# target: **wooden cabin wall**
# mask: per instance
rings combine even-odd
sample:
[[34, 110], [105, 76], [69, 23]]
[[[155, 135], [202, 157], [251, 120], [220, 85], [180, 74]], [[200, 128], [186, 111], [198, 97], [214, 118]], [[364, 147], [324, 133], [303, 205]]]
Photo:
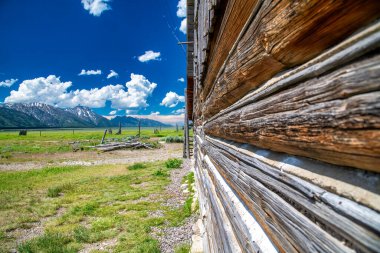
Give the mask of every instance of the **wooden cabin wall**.
[[202, 221], [204, 226], [204, 250], [208, 252], [380, 252], [380, 20], [380, 2], [376, 0], [347, 0], [343, 1], [293, 0], [280, 1], [262, 0], [189, 0], [194, 25], [189, 30], [194, 40], [191, 71], [187, 74], [193, 81], [194, 158]]

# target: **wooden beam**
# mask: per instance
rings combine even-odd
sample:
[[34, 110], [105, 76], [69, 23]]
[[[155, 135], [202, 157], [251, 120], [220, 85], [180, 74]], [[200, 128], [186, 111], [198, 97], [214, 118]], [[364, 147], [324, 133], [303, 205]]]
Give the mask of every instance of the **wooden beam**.
[[235, 51], [231, 54], [220, 73], [212, 83], [212, 87], [205, 87], [202, 95], [205, 99], [202, 109], [203, 116], [207, 119], [235, 102], [252, 90], [256, 88], [282, 70], [304, 63], [316, 56], [326, 49], [343, 40], [358, 29], [371, 22], [380, 16], [380, 2], [375, 0], [358, 1], [354, 0], [342, 1], [300, 1], [264, 1], [255, 19], [250, 24], [246, 32], [239, 41]]
[[[366, 252], [376, 251], [380, 246], [379, 234], [380, 230], [379, 219], [380, 215], [366, 207], [359, 206], [349, 211], [368, 215], [366, 219], [359, 219], [352, 213], [342, 213], [338, 207], [344, 203], [355, 203], [347, 199], [332, 194], [331, 198], [339, 198], [337, 202], [325, 202], [324, 195], [331, 194], [300, 179], [287, 175], [276, 169], [251, 157], [231, 149], [227, 146], [221, 145], [204, 141], [202, 149], [210, 158], [213, 164], [228, 184], [239, 196], [274, 242], [281, 252], [311, 252], [315, 251], [326, 252], [350, 252], [351, 249]], [[297, 181], [286, 181], [293, 178]], [[372, 218], [375, 223], [370, 223]]]
[[322, 77], [312, 79], [289, 88], [225, 114], [206, 123], [204, 129], [205, 133], [234, 141], [247, 143], [264, 148], [296, 155], [304, 156], [336, 164], [380, 172], [380, 116], [379, 112], [380, 104], [380, 56], [376, 55], [369, 58], [359, 60], [355, 63], [337, 70]]

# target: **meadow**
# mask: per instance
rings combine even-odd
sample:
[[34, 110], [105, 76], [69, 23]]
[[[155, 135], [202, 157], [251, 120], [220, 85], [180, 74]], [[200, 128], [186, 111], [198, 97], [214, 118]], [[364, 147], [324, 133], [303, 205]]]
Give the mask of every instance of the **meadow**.
[[[151, 235], [152, 227], [173, 226], [179, 226], [185, 219], [191, 215], [190, 203], [177, 207], [162, 205], [170, 196], [165, 192], [165, 188], [170, 182], [169, 171], [177, 169], [181, 166], [182, 161], [177, 159], [167, 161], [148, 163], [141, 163], [129, 165], [97, 166], [84, 167], [80, 166], [57, 167], [19, 172], [0, 172], [0, 252], [7, 252], [16, 247], [19, 252], [76, 252], [97, 242], [108, 242], [112, 244], [113, 252], [159, 252], [158, 243]], [[41, 233], [37, 236], [28, 240], [19, 240], [35, 230], [35, 226], [43, 226]], [[156, 213], [160, 215], [151, 215]]]
[[[163, 128], [158, 132], [153, 128], [141, 128], [141, 140], [149, 142], [162, 142], [168, 137], [168, 143], [163, 144], [152, 150], [119, 150], [115, 152], [100, 153], [86, 147], [100, 143], [105, 129], [45, 129], [28, 131], [27, 136], [19, 136], [18, 131], [0, 131], [0, 166], [6, 166], [6, 170], [0, 170], [0, 252], [42, 252], [46, 253], [87, 252], [160, 252], [160, 241], [153, 235], [162, 236], [159, 231], [164, 228], [182, 226], [194, 211], [193, 199], [192, 195], [194, 179], [193, 175], [181, 167], [182, 143], [176, 143], [184, 133], [180, 129], [177, 133], [176, 128]], [[188, 184], [188, 192], [184, 199], [174, 205], [167, 205], [174, 197], [166, 188], [173, 183], [171, 173], [180, 170], [180, 184]], [[138, 128], [122, 128], [122, 135], [107, 135], [106, 138], [113, 140], [137, 136]], [[61, 166], [61, 162], [70, 162], [92, 161], [91, 165], [69, 165]], [[189, 244], [176, 245], [176, 252], [188, 252]], [[25, 169], [19, 169], [27, 164], [34, 163], [39, 166]], [[73, 150], [73, 142], [81, 144], [82, 149]], [[176, 185], [181, 194], [183, 189]], [[115, 161], [119, 157], [125, 160]], [[133, 163], [124, 161], [140, 161]]]
[[[19, 136], [19, 131], [0, 131], [0, 157], [3, 161], [11, 158], [14, 153], [45, 153], [68, 152], [73, 150], [72, 142], [80, 142], [78, 148], [83, 151], [90, 150], [86, 147], [99, 144], [104, 133], [104, 129], [95, 128], [93, 129], [52, 129], [28, 130], [27, 136]], [[155, 128], [141, 128], [141, 136], [145, 141], [150, 140], [154, 141], [166, 136], [183, 136], [183, 132], [180, 128], [177, 133], [176, 128], [163, 128], [155, 133]], [[134, 127], [135, 128], [122, 128], [122, 135], [107, 134], [106, 138], [119, 139], [138, 135], [138, 128]], [[116, 132], [117, 128], [113, 128], [115, 134]]]

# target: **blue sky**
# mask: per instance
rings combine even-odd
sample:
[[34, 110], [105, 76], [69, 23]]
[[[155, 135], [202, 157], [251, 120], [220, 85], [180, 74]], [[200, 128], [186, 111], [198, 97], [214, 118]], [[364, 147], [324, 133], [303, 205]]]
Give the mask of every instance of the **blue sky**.
[[183, 107], [183, 93], [186, 84], [183, 79], [186, 75], [186, 55], [182, 47], [177, 45], [178, 40], [186, 42], [186, 36], [183, 31], [185, 16], [184, 1], [172, 0], [49, 0], [0, 0], [0, 102], [43, 102], [62, 107], [71, 107], [77, 105], [89, 106], [102, 115], [116, 114], [121, 115], [161, 115], [180, 114]]

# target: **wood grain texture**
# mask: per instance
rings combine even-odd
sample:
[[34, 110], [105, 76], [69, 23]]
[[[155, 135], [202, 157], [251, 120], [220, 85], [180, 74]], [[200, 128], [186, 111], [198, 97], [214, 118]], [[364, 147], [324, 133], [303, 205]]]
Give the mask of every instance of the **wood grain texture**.
[[200, 195], [202, 204], [203, 211], [204, 225], [206, 228], [207, 232], [210, 236], [211, 246], [207, 252], [216, 252], [214, 253], [223, 252], [237, 252], [235, 253], [243, 252], [240, 247], [237, 241], [231, 225], [225, 213], [225, 211], [215, 191], [215, 187], [212, 183], [207, 171], [204, 171], [201, 165], [197, 163], [195, 167], [196, 169], [196, 175], [198, 175], [199, 188], [201, 193]]
[[[380, 16], [380, 2], [375, 0], [357, 1], [353, 0], [341, 1], [316, 1], [264, 1], [258, 13], [239, 42], [237, 48], [230, 56], [224, 67], [214, 81], [209, 82], [212, 87], [204, 87], [201, 97], [205, 99], [203, 106], [197, 109], [202, 111], [203, 117], [206, 119], [232, 104], [249, 92], [257, 87], [280, 71], [306, 62], [328, 48], [342, 40], [364, 25]], [[199, 111], [195, 114], [200, 115]]]
[[[213, 166], [209, 158], [202, 155], [198, 148], [198, 154], [196, 167], [196, 173], [198, 175], [198, 182], [205, 184], [206, 180], [213, 188], [217, 187], [217, 191], [213, 191], [218, 197], [226, 215], [224, 222], [229, 222], [233, 229], [235, 235], [239, 242], [241, 250], [244, 252], [266, 252], [271, 253], [278, 252], [250, 212], [246, 209], [244, 205], [216, 170]], [[202, 191], [206, 190], [200, 187]], [[209, 168], [208, 172], [205, 168]]]
[[274, 94], [255, 103], [246, 105], [238, 110], [232, 111], [205, 124], [204, 130], [207, 134], [245, 143], [249, 143], [256, 146], [282, 152], [309, 157], [335, 164], [365, 169], [380, 172], [380, 60], [380, 56], [377, 55], [342, 68], [322, 77], [312, 79]]
[[[210, 52], [209, 54], [208, 67], [203, 86], [206, 87], [202, 94], [208, 94], [209, 90], [227, 56], [237, 39], [240, 33], [257, 4], [260, 0], [230, 0], [227, 4], [219, 30], [217, 35], [214, 36], [214, 41], [212, 41]], [[201, 101], [202, 101], [206, 98], [203, 97]]]
[[[204, 152], [208, 155], [217, 169], [229, 184], [240, 196], [250, 210], [254, 213], [256, 218], [279, 248], [284, 252], [292, 252], [290, 245], [285, 249], [287, 241], [294, 246], [296, 251], [305, 252], [319, 251], [324, 252], [349, 252], [350, 248], [364, 252], [376, 252], [380, 247], [379, 231], [380, 231], [379, 214], [363, 206], [359, 206], [358, 213], [368, 213], [369, 218], [374, 220], [374, 224], [364, 223], [362, 219], [357, 219], [356, 215], [341, 212], [336, 208], [353, 202], [325, 191], [302, 180], [283, 173], [279, 170], [219, 143], [204, 141], [203, 146]], [[338, 198], [340, 203], [325, 202], [323, 195], [331, 194], [329, 198]], [[356, 211], [352, 208], [351, 213]]]

